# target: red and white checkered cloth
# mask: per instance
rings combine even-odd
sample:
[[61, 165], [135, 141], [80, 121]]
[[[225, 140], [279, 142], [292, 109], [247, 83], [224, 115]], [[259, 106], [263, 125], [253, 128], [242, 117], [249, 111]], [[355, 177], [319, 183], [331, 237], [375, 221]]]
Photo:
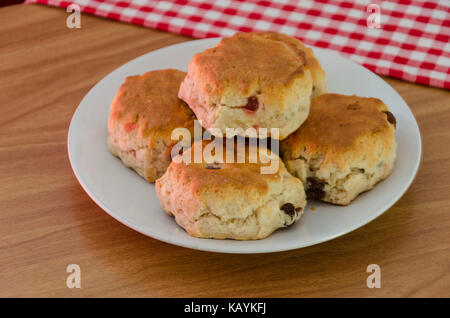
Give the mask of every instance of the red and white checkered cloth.
[[[394, 1], [366, 0], [347, 1], [337, 0], [296, 1], [292, 0], [257, 1], [221, 0], [216, 1], [200, 0], [166, 0], [162, 1], [150, 0], [75, 0], [71, 1], [53, 0], [27, 0], [26, 3], [39, 3], [66, 8], [71, 4], [78, 4], [83, 12], [95, 15], [198, 38], [225, 36], [229, 36], [238, 31], [244, 32], [269, 30], [296, 36], [309, 45], [337, 51], [377, 73], [426, 85], [450, 89], [450, 1], [399, 0]], [[367, 9], [369, 4], [377, 4], [380, 10], [380, 28], [369, 28], [367, 22], [370, 15], [377, 11]]]

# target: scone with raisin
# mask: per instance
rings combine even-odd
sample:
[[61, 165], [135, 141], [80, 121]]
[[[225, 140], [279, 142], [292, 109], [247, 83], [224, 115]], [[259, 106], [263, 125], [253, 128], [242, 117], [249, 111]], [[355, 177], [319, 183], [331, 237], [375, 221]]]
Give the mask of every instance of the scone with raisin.
[[240, 128], [244, 131], [249, 128], [269, 128], [279, 128], [279, 136], [270, 135], [274, 138], [283, 139], [298, 128], [307, 118], [312, 94], [317, 95], [326, 92], [326, 78], [325, 73], [311, 50], [307, 48], [296, 38], [271, 32], [260, 33], [237, 33], [231, 37], [222, 39], [218, 45], [195, 55], [189, 64], [188, 73], [180, 88], [179, 95], [191, 108], [206, 129], [216, 128], [229, 138], [234, 134], [243, 135], [237, 130], [227, 132], [226, 128]]
[[[223, 163], [225, 160], [214, 160], [203, 156], [202, 161], [187, 163], [180, 158], [193, 157], [194, 149], [205, 149], [215, 142], [197, 141], [192, 147], [184, 152], [182, 156], [175, 157], [164, 175], [156, 181], [156, 190], [163, 209], [175, 217], [176, 222], [192, 236], [203, 238], [246, 240], [253, 240], [265, 238], [277, 229], [289, 226], [298, 220], [303, 212], [306, 204], [304, 188], [300, 180], [290, 175], [277, 155], [264, 148], [236, 143], [234, 147], [218, 147], [224, 151], [219, 156], [225, 159], [227, 151], [231, 151], [236, 160], [232, 163]], [[261, 173], [263, 168], [274, 167], [270, 173]], [[250, 161], [250, 153], [257, 154], [257, 160]], [[238, 161], [238, 157], [243, 159]]]
[[282, 141], [280, 147], [281, 155], [289, 172], [302, 180], [305, 187], [308, 199], [316, 199], [340, 205], [347, 205], [361, 193], [371, 189], [375, 184], [389, 176], [393, 168], [396, 155], [396, 144], [395, 133], [396, 119], [385, 104], [380, 99], [334, 94], [325, 94], [312, 100], [310, 114], [306, 122], [296, 131], [286, 139]]
[[173, 69], [151, 71], [141, 75], [128, 77], [119, 89], [111, 104], [108, 128], [107, 144], [111, 153], [120, 158], [125, 165], [133, 169], [148, 181], [153, 182], [163, 174], [171, 162], [171, 148], [177, 141], [171, 140], [172, 130], [179, 127], [189, 129], [192, 137], [195, 116], [189, 107], [177, 97], [179, 87], [186, 73]]

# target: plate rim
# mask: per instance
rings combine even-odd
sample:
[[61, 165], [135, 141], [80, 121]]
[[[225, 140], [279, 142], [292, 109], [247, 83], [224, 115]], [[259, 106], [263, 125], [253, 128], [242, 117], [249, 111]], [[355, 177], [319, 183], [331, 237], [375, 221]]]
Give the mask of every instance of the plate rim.
[[170, 240], [160, 235], [153, 233], [151, 235], [138, 225], [133, 224], [125, 218], [118, 216], [99, 198], [94, 193], [81, 177], [80, 173], [74, 164], [71, 145], [71, 135], [73, 135], [74, 120], [79, 112], [82, 104], [99, 84], [108, 77], [126, 68], [128, 64], [135, 63], [149, 54], [159, 52], [159, 54], [166, 49], [173, 49], [179, 46], [192, 45], [192, 43], [218, 41], [222, 37], [211, 38], [192, 40], [173, 44], [150, 51], [134, 58], [126, 62], [107, 74], [92, 86], [79, 103], [71, 118], [67, 135], [67, 148], [69, 160], [73, 172], [77, 180], [83, 189], [94, 202], [105, 212], [119, 222], [132, 229], [148, 237], [173, 245], [197, 250], [217, 253], [234, 254], [257, 254], [283, 252], [303, 248], [320, 244], [337, 238], [343, 236], [363, 227], [376, 219], [390, 209], [395, 203], [399, 201], [408, 190], [416, 177], [423, 157], [422, 140], [422, 136], [420, 132], [420, 128], [412, 110], [403, 98], [393, 87], [377, 74], [346, 57], [332, 50], [308, 46], [316, 51], [325, 51], [345, 59], [359, 68], [367, 72], [391, 88], [394, 94], [403, 101], [413, 120], [414, 127], [417, 133], [418, 159], [415, 164], [413, 173], [409, 175], [409, 179], [403, 189], [371, 218], [367, 218], [357, 227], [341, 231], [331, 236], [327, 236], [322, 239], [311, 241], [306, 244], [299, 244], [294, 246], [288, 245], [282, 248], [267, 248], [263, 250], [236, 250], [231, 248], [227, 249], [222, 247], [216, 248], [201, 245], [194, 242], [181, 242]]

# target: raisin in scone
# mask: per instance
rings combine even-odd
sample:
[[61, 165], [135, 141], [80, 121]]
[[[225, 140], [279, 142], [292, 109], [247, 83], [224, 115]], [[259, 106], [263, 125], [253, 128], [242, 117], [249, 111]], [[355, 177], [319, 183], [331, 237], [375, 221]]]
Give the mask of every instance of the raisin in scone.
[[[326, 75], [310, 48], [306, 48], [297, 38], [270, 32], [260, 33], [237, 33], [232, 37], [222, 39], [218, 45], [195, 55], [189, 64], [187, 75], [180, 88], [179, 95], [191, 108], [206, 129], [219, 128], [223, 136], [227, 133], [226, 128], [279, 128], [279, 136], [272, 136], [282, 140], [298, 128], [308, 116], [311, 96], [326, 92]], [[232, 134], [241, 134], [238, 130]], [[233, 137], [230, 133], [226, 137]]]
[[[306, 204], [304, 188], [300, 180], [290, 175], [279, 157], [268, 150], [254, 147], [249, 145], [245, 146], [236, 143], [235, 147], [223, 147], [223, 159], [226, 155], [226, 150], [238, 154], [243, 148], [245, 159], [238, 163], [236, 158], [235, 163], [220, 163], [203, 158], [200, 162], [186, 163], [178, 160], [181, 156], [175, 158], [163, 176], [156, 181], [156, 190], [163, 209], [170, 215], [174, 216], [177, 223], [182, 227], [192, 236], [203, 238], [247, 240], [252, 240], [265, 238], [277, 229], [289, 226], [298, 220], [303, 212]], [[205, 141], [197, 141], [191, 148], [183, 153], [183, 157], [192, 156], [193, 151], [198, 145], [202, 150], [212, 144]], [[256, 151], [259, 159], [252, 164], [249, 160], [249, 151]], [[261, 168], [272, 165], [276, 168], [269, 174], [261, 174]]]
[[380, 99], [334, 94], [325, 94], [312, 100], [310, 114], [306, 122], [296, 131], [286, 139], [282, 141], [280, 147], [281, 155], [289, 172], [303, 181], [308, 199], [315, 199], [341, 205], [347, 205], [361, 193], [371, 189], [378, 182], [388, 177], [393, 168], [396, 155], [396, 144], [395, 133], [396, 119], [385, 104]]
[[189, 129], [193, 136], [193, 131], [195, 115], [185, 103], [177, 97], [179, 87], [186, 73], [173, 69], [151, 71], [141, 75], [128, 77], [119, 89], [111, 105], [108, 127], [107, 145], [111, 153], [121, 159], [125, 165], [133, 169], [148, 181], [153, 182], [163, 174], [171, 162], [171, 148], [177, 141], [171, 140], [172, 130], [179, 127]]

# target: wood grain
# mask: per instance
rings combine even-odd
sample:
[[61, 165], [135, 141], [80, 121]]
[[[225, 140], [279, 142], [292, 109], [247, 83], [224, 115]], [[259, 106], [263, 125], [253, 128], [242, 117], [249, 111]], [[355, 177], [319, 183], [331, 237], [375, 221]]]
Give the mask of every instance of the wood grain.
[[[72, 114], [83, 97], [94, 84], [124, 62], [155, 49], [191, 39], [184, 37], [94, 17], [82, 15], [82, 29], [69, 29], [64, 26], [67, 14], [64, 10], [33, 5], [17, 5], [0, 9], [1, 32], [0, 39], [0, 163], [0, 296], [75, 297], [83, 296], [212, 297], [246, 297], [393, 296], [397, 297], [450, 296], [450, 92], [385, 78], [410, 105], [419, 123], [423, 140], [423, 158], [420, 170], [411, 188], [395, 206], [373, 222], [343, 237], [315, 246], [294, 251], [261, 255], [230, 255], [202, 252], [169, 245], [144, 236], [124, 226], [107, 215], [86, 195], [71, 172], [66, 147], [67, 133]], [[382, 272], [382, 288], [369, 290], [366, 285], [366, 267], [371, 263], [380, 264]], [[66, 266], [72, 263], [80, 264], [82, 274], [82, 289], [66, 288]]]

